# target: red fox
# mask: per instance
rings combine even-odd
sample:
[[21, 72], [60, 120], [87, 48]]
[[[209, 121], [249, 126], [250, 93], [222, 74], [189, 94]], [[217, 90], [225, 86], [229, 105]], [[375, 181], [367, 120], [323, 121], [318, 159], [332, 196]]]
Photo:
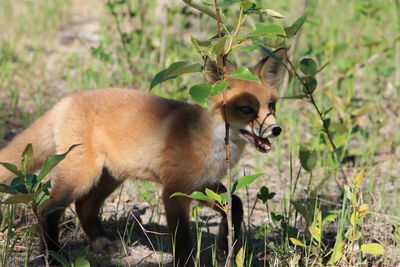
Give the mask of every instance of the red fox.
[[[221, 93], [208, 100], [209, 109], [205, 109], [197, 105], [165, 99], [142, 91], [122, 89], [102, 89], [76, 93], [64, 98], [0, 151], [0, 162], [9, 162], [21, 167], [20, 156], [27, 143], [31, 143], [35, 151], [31, 166], [31, 172], [40, 167], [47, 156], [57, 153], [63, 153], [72, 145], [81, 143], [57, 167], [52, 174], [51, 203], [49, 207], [66, 207], [74, 202], [79, 219], [94, 249], [98, 251], [108, 251], [116, 247], [116, 242], [110, 239], [103, 228], [99, 216], [99, 211], [104, 200], [127, 178], [148, 180], [161, 184], [163, 191], [163, 198], [169, 230], [175, 238], [175, 260], [181, 264], [187, 263], [194, 247], [190, 233], [189, 214], [191, 199], [183, 197], [169, 197], [176, 192], [191, 193], [195, 191], [204, 191], [206, 187], [218, 192], [227, 191], [220, 183], [226, 172], [225, 159], [225, 123], [223, 111], [223, 97]], [[271, 57], [266, 57], [250, 70], [259, 77], [261, 83], [228, 78], [226, 117], [230, 127], [230, 144], [232, 165], [238, 162], [246, 143], [250, 144], [259, 151], [264, 153], [271, 150], [270, 138], [278, 136], [282, 130], [275, 120], [275, 106], [278, 97], [277, 92], [284, 68], [281, 64]], [[58, 224], [64, 210], [59, 209], [42, 218], [45, 235], [45, 241], [49, 250], [60, 251]], [[235, 239], [239, 236], [243, 213], [242, 202], [234, 195], [232, 208]], [[221, 212], [223, 217], [217, 239], [218, 251], [227, 251], [227, 219], [225, 214]], [[10, 183], [14, 176], [4, 168], [0, 168], [0, 183]], [[274, 52], [275, 56], [285, 62], [287, 49], [282, 48]], [[220, 74], [216, 62], [210, 61], [207, 65], [209, 71]], [[227, 67], [228, 73], [236, 69], [228, 60]], [[207, 76], [210, 83], [216, 82], [216, 77]]]

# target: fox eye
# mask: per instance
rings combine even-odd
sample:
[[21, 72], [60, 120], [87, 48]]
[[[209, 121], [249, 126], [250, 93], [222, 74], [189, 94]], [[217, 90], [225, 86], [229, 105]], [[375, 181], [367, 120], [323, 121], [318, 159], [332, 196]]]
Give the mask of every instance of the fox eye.
[[240, 109], [239, 110], [244, 114], [249, 114], [254, 112], [254, 111], [251, 107], [247, 106], [242, 106], [238, 108]]
[[270, 102], [268, 105], [268, 107], [269, 109], [274, 111], [276, 107], [276, 102]]

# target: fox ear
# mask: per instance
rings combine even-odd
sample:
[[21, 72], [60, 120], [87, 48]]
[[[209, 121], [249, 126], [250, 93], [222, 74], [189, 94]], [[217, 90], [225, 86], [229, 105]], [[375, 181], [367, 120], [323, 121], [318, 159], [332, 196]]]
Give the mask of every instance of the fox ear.
[[[259, 76], [260, 80], [268, 84], [273, 87], [278, 88], [280, 83], [282, 79], [282, 75], [285, 69], [283, 65], [275, 59], [269, 56], [262, 60], [256, 65], [252, 69], [253, 73], [257, 74]], [[286, 63], [287, 59], [287, 48], [279, 48], [273, 52], [276, 57], [283, 62]]]
[[[222, 69], [222, 58], [218, 57], [217, 61], [213, 61], [208, 58], [206, 60], [206, 66], [205, 68], [206, 72], [205, 76], [206, 82], [212, 84], [218, 81], [218, 80], [222, 79], [223, 70]], [[226, 68], [227, 74], [229, 74], [233, 72], [236, 68], [235, 64], [226, 59]]]

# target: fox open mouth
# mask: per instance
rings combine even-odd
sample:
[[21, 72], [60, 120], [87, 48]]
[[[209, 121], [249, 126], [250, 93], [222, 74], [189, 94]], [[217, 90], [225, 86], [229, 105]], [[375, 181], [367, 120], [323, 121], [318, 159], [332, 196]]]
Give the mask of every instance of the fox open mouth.
[[261, 152], [266, 153], [270, 151], [272, 146], [268, 138], [263, 138], [256, 135], [255, 134], [243, 129], [241, 129], [240, 132], [251, 144], [253, 144], [256, 149]]

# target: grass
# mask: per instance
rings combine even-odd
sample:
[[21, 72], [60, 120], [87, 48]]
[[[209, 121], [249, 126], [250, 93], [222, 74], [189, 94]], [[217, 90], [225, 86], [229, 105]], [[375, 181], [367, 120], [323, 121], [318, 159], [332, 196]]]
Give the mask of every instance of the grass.
[[[123, 43], [118, 32], [115, 18], [111, 16], [105, 4], [98, 1], [14, 1], [0, 0], [0, 140], [4, 137], [4, 143], [53, 105], [60, 97], [72, 92], [103, 87], [126, 87], [147, 90], [154, 74], [176, 61], [185, 60], [196, 63], [199, 57], [190, 42], [190, 35], [203, 40], [215, 33], [215, 22], [178, 2], [172, 2], [163, 7], [155, 1], [141, 1], [131, 6], [132, 16], [119, 17], [120, 31], [130, 34]], [[384, 256], [369, 256], [364, 253], [358, 261], [359, 265], [378, 264], [391, 267], [400, 262], [400, 218], [398, 212], [400, 185], [400, 126], [396, 121], [398, 117], [400, 88], [398, 12], [398, 1], [285, 1], [261, 1], [263, 6], [279, 11], [286, 17], [280, 21], [264, 18], [266, 22], [289, 25], [299, 16], [304, 4], [311, 13], [298, 38], [298, 43], [289, 50], [297, 67], [302, 57], [312, 57], [320, 65], [330, 63], [317, 77], [319, 84], [315, 95], [317, 103], [324, 109], [334, 107], [329, 114], [335, 143], [339, 148], [348, 179], [354, 177], [363, 168], [367, 168], [359, 196], [361, 202], [369, 204], [369, 212], [358, 226], [364, 243], [375, 242], [382, 244], [386, 250]], [[250, 213], [260, 186], [264, 185], [277, 195], [268, 202], [268, 210], [261, 201], [257, 201], [252, 216], [244, 219], [253, 239], [257, 228], [261, 237], [254, 241], [254, 251], [249, 250], [246, 257], [256, 265], [262, 265], [266, 260], [274, 267], [300, 262], [318, 265], [317, 257], [325, 253], [321, 250], [295, 248], [283, 235], [281, 221], [273, 220], [270, 212], [283, 215], [289, 224], [301, 231], [297, 238], [310, 245], [310, 234], [302, 217], [293, 207], [290, 200], [297, 200], [309, 209], [312, 216], [319, 210], [341, 210], [342, 191], [336, 184], [343, 181], [321, 130], [322, 125], [311, 105], [303, 101], [282, 99], [278, 105], [278, 119], [284, 129], [284, 135], [274, 142], [272, 152], [264, 156], [248, 150], [244, 159], [235, 169], [236, 176], [263, 171], [266, 175], [241, 195]], [[153, 90], [154, 94], [190, 102], [186, 89], [203, 79], [200, 75], [188, 75], [164, 83]], [[160, 214], [163, 208], [151, 191], [157, 190], [146, 184], [138, 186], [130, 184], [123, 188], [134, 200], [152, 202], [150, 221], [159, 225], [166, 225]], [[301, 143], [318, 154], [317, 164], [311, 175], [301, 169], [298, 154]], [[342, 218], [329, 225], [322, 237], [324, 244], [334, 243], [339, 225], [346, 221]], [[258, 51], [241, 51], [236, 63], [250, 65], [257, 62], [260, 56]], [[291, 83], [280, 91], [282, 97], [302, 93], [297, 83]], [[310, 204], [315, 197], [309, 192], [318, 187], [317, 203], [313, 209]], [[1, 233], [8, 234], [7, 229], [3, 224]], [[255, 17], [249, 24], [254, 24], [260, 19]], [[234, 5], [228, 11], [235, 10]]]

